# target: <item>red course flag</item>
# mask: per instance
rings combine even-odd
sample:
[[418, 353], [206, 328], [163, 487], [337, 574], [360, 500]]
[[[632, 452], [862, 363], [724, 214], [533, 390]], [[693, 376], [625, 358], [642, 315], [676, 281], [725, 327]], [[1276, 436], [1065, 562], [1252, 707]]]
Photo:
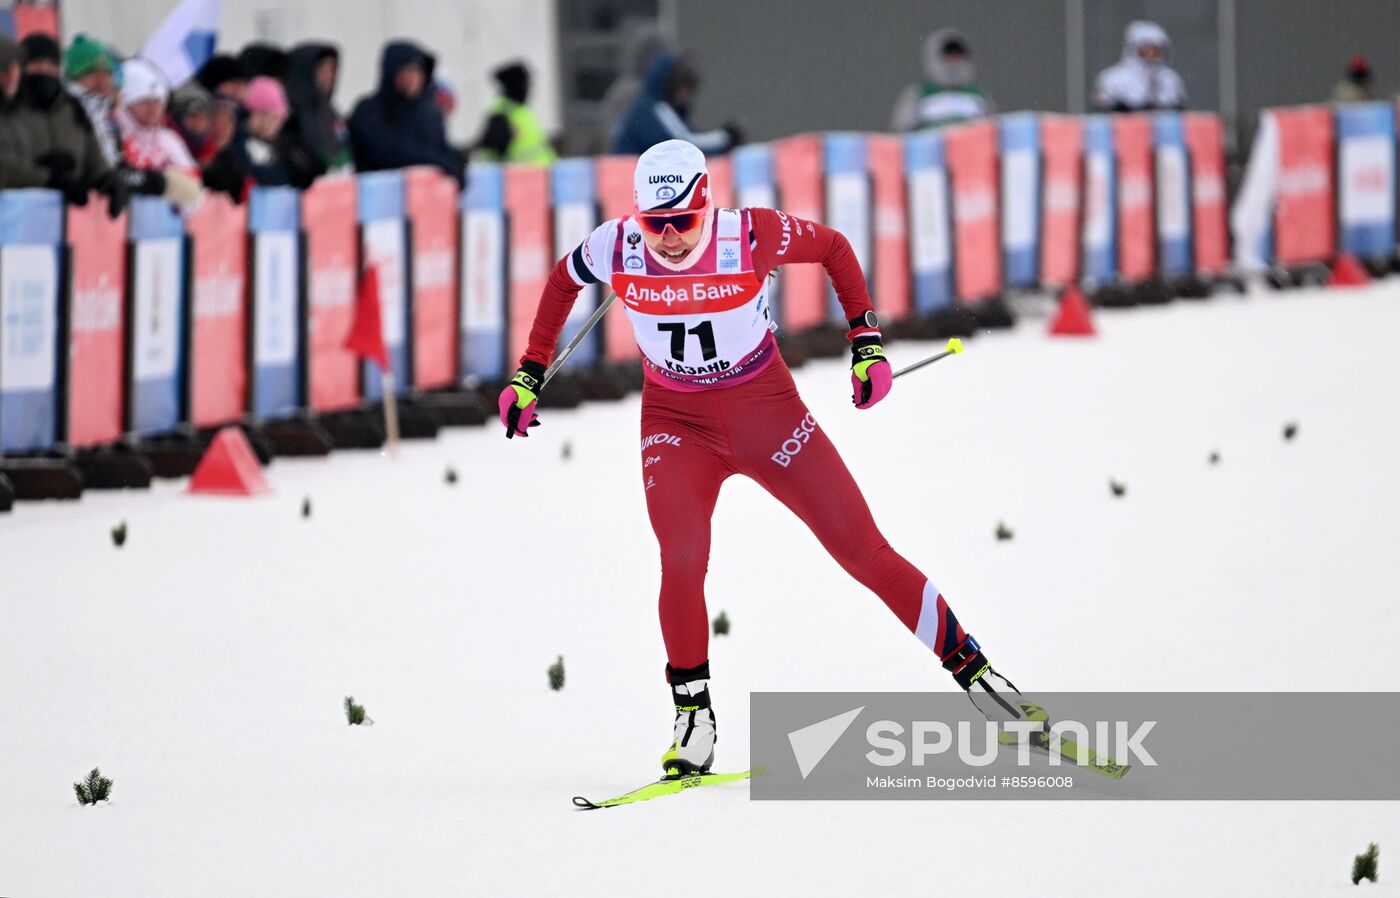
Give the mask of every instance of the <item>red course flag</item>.
[[363, 358], [373, 360], [383, 372], [389, 369], [390, 363], [384, 340], [379, 293], [379, 279], [377, 265], [369, 264], [359, 283], [353, 322], [344, 344], [344, 348]]

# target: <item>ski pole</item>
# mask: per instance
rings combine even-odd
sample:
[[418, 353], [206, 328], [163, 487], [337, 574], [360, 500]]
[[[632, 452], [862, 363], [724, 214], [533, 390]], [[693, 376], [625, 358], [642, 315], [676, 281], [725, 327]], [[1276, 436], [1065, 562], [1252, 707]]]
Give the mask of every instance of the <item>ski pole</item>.
[[615, 292], [609, 292], [607, 297], [589, 317], [581, 329], [560, 352], [554, 361], [545, 372], [541, 385], [541, 390], [546, 385], [584, 338], [599, 322], [616, 297]]
[[962, 353], [963, 347], [960, 338], [950, 338], [945, 350], [939, 353], [915, 363], [894, 373], [892, 379], [911, 373], [946, 357]]

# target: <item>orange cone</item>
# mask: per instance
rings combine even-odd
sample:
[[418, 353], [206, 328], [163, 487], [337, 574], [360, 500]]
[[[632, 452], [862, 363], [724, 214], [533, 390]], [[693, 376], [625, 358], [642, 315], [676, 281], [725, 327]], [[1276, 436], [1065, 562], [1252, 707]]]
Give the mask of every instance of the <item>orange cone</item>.
[[1049, 327], [1049, 334], [1060, 336], [1094, 336], [1096, 332], [1087, 300], [1076, 285], [1070, 284], [1062, 290], [1059, 308]]
[[1339, 287], [1354, 287], [1369, 284], [1370, 277], [1354, 255], [1343, 253], [1336, 257], [1334, 261], [1329, 282], [1330, 286]]
[[243, 432], [238, 427], [224, 427], [217, 433], [193, 473], [188, 490], [191, 494], [247, 496], [270, 492], [271, 488], [263, 476], [259, 463]]

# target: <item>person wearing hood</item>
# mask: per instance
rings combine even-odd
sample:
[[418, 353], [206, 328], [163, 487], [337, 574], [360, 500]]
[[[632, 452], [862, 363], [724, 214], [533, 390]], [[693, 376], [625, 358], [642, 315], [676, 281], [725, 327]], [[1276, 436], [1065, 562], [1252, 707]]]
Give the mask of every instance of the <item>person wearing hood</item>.
[[1186, 91], [1180, 75], [1168, 65], [1170, 42], [1166, 31], [1155, 22], [1139, 20], [1129, 24], [1125, 32], [1123, 56], [1119, 62], [1099, 73], [1095, 83], [1094, 106], [1103, 112], [1129, 112], [1184, 109], [1186, 102]]
[[350, 163], [349, 139], [345, 121], [332, 104], [339, 69], [339, 50], [330, 44], [308, 43], [295, 47], [289, 55], [288, 72], [285, 85], [291, 115], [283, 128], [289, 142], [296, 145], [310, 158], [317, 160], [327, 171], [347, 167]]
[[669, 41], [661, 29], [653, 24], [644, 24], [633, 29], [628, 38], [624, 52], [626, 66], [608, 89], [600, 104], [600, 120], [605, 125], [607, 135], [613, 135], [643, 89], [647, 73], [658, 58], [673, 51]]
[[117, 166], [121, 160], [121, 140], [114, 117], [115, 101], [117, 94], [115, 74], [118, 67], [117, 61], [104, 45], [83, 34], [78, 34], [65, 52], [64, 71], [67, 90], [83, 107], [98, 139], [105, 159], [110, 166]]
[[349, 123], [351, 147], [356, 168], [361, 171], [389, 170], [418, 165], [434, 165], [461, 183], [465, 177], [462, 157], [448, 142], [444, 120], [431, 90], [436, 62], [434, 57], [410, 41], [398, 41], [387, 44], [382, 54], [379, 85], [375, 92], [364, 97], [356, 104]]
[[546, 165], [553, 163], [557, 157], [542, 126], [527, 104], [530, 87], [530, 70], [521, 62], [513, 62], [497, 69], [493, 74], [502, 91], [488, 108], [488, 117], [478, 144], [480, 156], [486, 161]]
[[689, 123], [689, 112], [700, 84], [699, 72], [688, 58], [667, 53], [657, 58], [648, 71], [646, 81], [628, 113], [619, 123], [613, 137], [612, 153], [638, 155], [663, 141], [675, 139], [684, 140], [707, 154], [727, 153], [741, 142], [741, 133], [736, 125], [727, 123], [718, 129], [702, 132], [693, 131]]
[[183, 209], [194, 207], [202, 196], [202, 190], [196, 177], [198, 166], [181, 136], [166, 124], [166, 111], [169, 89], [163, 75], [152, 63], [140, 58], [132, 58], [122, 64], [123, 84], [119, 106], [115, 115], [122, 137], [122, 153], [127, 165], [134, 171], [131, 180], [135, 193], [159, 194]]
[[7, 148], [5, 164], [0, 170], [0, 188], [49, 188], [61, 191], [69, 203], [86, 204], [90, 191], [99, 187], [110, 176], [111, 170], [84, 106], [66, 91], [60, 78], [60, 51], [58, 43], [48, 35], [33, 33], [19, 43], [24, 61], [17, 92], [9, 103], [4, 115], [4, 142]]
[[246, 91], [249, 75], [244, 65], [236, 58], [227, 54], [216, 54], [208, 59], [195, 75], [195, 81], [209, 93], [213, 99], [225, 98], [241, 104]]
[[923, 50], [924, 80], [907, 87], [898, 99], [892, 117], [892, 129], [896, 131], [913, 131], [983, 117], [993, 112], [991, 101], [975, 82], [975, 72], [968, 43], [961, 33], [950, 27], [930, 33], [925, 40]]
[[237, 202], [246, 201], [251, 186], [289, 186], [304, 190], [325, 171], [325, 167], [302, 147], [285, 127], [291, 109], [282, 85], [273, 78], [258, 75], [249, 82], [244, 102], [248, 114], [229, 143], [204, 171], [204, 183], [209, 188], [226, 192]]

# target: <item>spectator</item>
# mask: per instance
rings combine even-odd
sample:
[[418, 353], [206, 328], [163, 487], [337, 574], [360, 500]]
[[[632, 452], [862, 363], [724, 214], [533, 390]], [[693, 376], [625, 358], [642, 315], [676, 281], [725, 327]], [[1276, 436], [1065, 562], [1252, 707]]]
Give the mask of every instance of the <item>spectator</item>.
[[270, 43], [255, 42], [247, 45], [240, 52], [237, 59], [249, 79], [261, 76], [269, 77], [280, 82], [285, 82], [289, 69], [289, 56], [287, 52]]
[[975, 71], [967, 41], [962, 34], [950, 27], [933, 32], [925, 38], [923, 50], [924, 81], [908, 86], [898, 99], [892, 117], [892, 129], [898, 131], [912, 131], [982, 117], [992, 113], [991, 103], [975, 81]]
[[613, 141], [612, 152], [622, 154], [640, 154], [656, 144], [669, 139], [683, 139], [707, 154], [727, 152], [741, 142], [740, 132], [734, 124], [725, 124], [719, 129], [703, 132], [694, 132], [688, 122], [689, 110], [700, 84], [699, 73], [689, 60], [664, 53], [652, 65], [642, 89], [625, 118], [620, 122]]
[[122, 137], [122, 152], [127, 166], [138, 173], [159, 175], [158, 179], [132, 177], [131, 182], [136, 192], [161, 195], [181, 208], [191, 208], [201, 199], [202, 191], [194, 175], [197, 165], [180, 135], [164, 123], [169, 91], [163, 76], [149, 61], [134, 57], [122, 64], [123, 87], [116, 118]]
[[356, 168], [362, 171], [394, 169], [416, 165], [434, 165], [460, 182], [464, 181], [463, 160], [448, 142], [442, 115], [426, 88], [432, 83], [435, 59], [413, 43], [401, 41], [387, 44], [382, 53], [380, 79], [377, 91], [364, 97], [357, 103], [350, 120], [350, 138]]
[[637, 26], [630, 34], [624, 52], [626, 67], [609, 87], [600, 104], [600, 117], [609, 136], [615, 134], [643, 88], [646, 76], [651, 67], [660, 56], [671, 51], [670, 44], [662, 31], [653, 24]]
[[497, 69], [493, 74], [502, 91], [488, 108], [488, 117], [478, 144], [482, 158], [488, 161], [548, 165], [555, 161], [556, 155], [540, 123], [527, 104], [530, 87], [530, 71], [522, 62], [513, 62]]
[[308, 187], [326, 169], [284, 130], [290, 109], [284, 90], [279, 82], [267, 76], [257, 76], [249, 82], [244, 101], [248, 114], [232, 139], [204, 171], [204, 182], [209, 188], [224, 191], [239, 202], [246, 200], [249, 186], [291, 186], [301, 189]]
[[23, 73], [23, 54], [20, 46], [12, 41], [4, 35], [0, 33], [0, 114], [6, 109], [9, 103], [17, 95]]
[[1373, 100], [1372, 80], [1373, 76], [1371, 68], [1365, 58], [1358, 54], [1352, 57], [1345, 77], [1334, 86], [1332, 93], [1332, 101], [1340, 103], [1363, 102]]
[[290, 141], [298, 145], [306, 155], [319, 161], [325, 170], [344, 168], [350, 164], [349, 141], [345, 121], [334, 107], [333, 98], [338, 75], [339, 51], [329, 44], [307, 43], [294, 48], [290, 54], [286, 90], [291, 113], [285, 128]]
[[235, 58], [226, 54], [218, 54], [209, 58], [196, 74], [194, 79], [214, 98], [225, 97], [241, 105], [249, 76], [243, 65]]
[[86, 203], [90, 191], [105, 183], [111, 172], [95, 133], [81, 104], [66, 92], [59, 77], [60, 48], [53, 38], [43, 34], [30, 34], [20, 44], [24, 64], [18, 90], [9, 103], [5, 115], [4, 140], [7, 150], [0, 186], [12, 188], [46, 187], [62, 191], [67, 201], [80, 205]]
[[1170, 51], [1170, 42], [1165, 31], [1155, 22], [1139, 20], [1129, 24], [1125, 32], [1123, 56], [1119, 62], [1101, 72], [1096, 79], [1094, 104], [1099, 110], [1109, 112], [1129, 112], [1184, 108], [1186, 100], [1184, 84], [1180, 76], [1167, 63]]
[[65, 53], [64, 70], [68, 91], [84, 108], [108, 165], [114, 167], [121, 162], [121, 140], [114, 118], [114, 110], [117, 91], [115, 76], [117, 61], [102, 44], [80, 33], [73, 40]]
[[171, 124], [182, 139], [197, 164], [202, 166], [211, 161], [221, 147], [215, 147], [213, 135], [214, 130], [212, 113], [213, 103], [211, 96], [197, 81], [190, 81], [171, 96], [169, 117]]

